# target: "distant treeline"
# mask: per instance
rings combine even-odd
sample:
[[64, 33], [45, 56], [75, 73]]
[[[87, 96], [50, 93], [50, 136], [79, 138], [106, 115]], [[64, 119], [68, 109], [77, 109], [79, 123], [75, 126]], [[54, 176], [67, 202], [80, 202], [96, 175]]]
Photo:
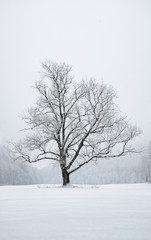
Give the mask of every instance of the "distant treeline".
[[10, 157], [10, 152], [8, 148], [0, 146], [0, 185], [18, 185], [39, 183], [40, 181], [40, 177], [38, 173], [38, 170], [34, 168], [30, 165], [22, 161], [16, 160], [16, 161]]
[[[146, 175], [145, 162], [142, 157], [139, 157], [139, 155], [128, 156], [116, 159], [104, 160], [99, 161], [97, 164], [95, 163], [88, 164], [82, 168], [77, 172], [73, 173], [71, 176], [71, 183], [84, 184], [100, 184], [123, 183], [138, 183], [146, 181]], [[0, 146], [0, 185], [15, 185], [49, 183], [62, 183], [61, 174], [60, 169], [55, 164], [50, 164], [46, 167], [39, 170], [28, 163], [24, 162], [20, 160], [14, 161], [10, 156], [8, 148]]]

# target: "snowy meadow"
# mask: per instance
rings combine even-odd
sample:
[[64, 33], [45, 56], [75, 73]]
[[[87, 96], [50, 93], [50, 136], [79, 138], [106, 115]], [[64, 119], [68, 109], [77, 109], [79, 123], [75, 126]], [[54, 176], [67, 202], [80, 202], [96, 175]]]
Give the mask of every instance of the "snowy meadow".
[[100, 185], [96, 186], [84, 185], [74, 185], [70, 187], [61, 187], [61, 185], [41, 185], [19, 186], [0, 186], [0, 240], [25, 240], [34, 240], [32, 239], [40, 240], [73, 240], [77, 239], [96, 240], [150, 240], [151, 232], [151, 184], [122, 184], [118, 185]]
[[0, 82], [0, 190], [0, 240], [151, 240], [151, 111], [150, 107], [151, 99], [151, 72], [150, 68], [151, 56], [151, 1], [147, 0], [122, 1], [118, 0], [105, 1], [79, 0], [73, 1], [37, 0], [0, 0]]

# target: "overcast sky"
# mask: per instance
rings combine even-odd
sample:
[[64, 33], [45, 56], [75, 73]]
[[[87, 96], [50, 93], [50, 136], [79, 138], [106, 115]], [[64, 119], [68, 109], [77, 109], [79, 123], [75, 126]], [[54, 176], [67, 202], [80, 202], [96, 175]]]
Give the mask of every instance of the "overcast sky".
[[73, 67], [73, 73], [77, 81], [85, 77], [95, 77], [98, 81], [113, 85], [118, 94], [118, 103], [123, 113], [127, 115], [130, 120], [142, 129], [143, 133], [143, 139], [147, 141], [151, 140], [151, 0], [110, 0], [15, 0], [0, 0], [0, 139], [1, 143], [19, 138], [19, 131], [24, 125], [21, 117], [28, 107], [31, 107], [36, 98], [32, 87], [39, 78], [39, 73], [41, 69], [41, 62], [48, 59], [60, 62], [64, 61]]

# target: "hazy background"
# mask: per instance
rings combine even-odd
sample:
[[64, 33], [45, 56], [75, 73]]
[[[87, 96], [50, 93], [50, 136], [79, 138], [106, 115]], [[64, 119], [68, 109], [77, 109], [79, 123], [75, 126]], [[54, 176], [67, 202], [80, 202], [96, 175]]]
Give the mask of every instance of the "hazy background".
[[24, 127], [24, 122], [20, 118], [27, 108], [31, 106], [36, 99], [34, 91], [31, 86], [39, 79], [39, 73], [41, 69], [41, 61], [48, 59], [60, 62], [64, 61], [73, 66], [73, 73], [76, 79], [79, 80], [84, 77], [95, 77], [98, 81], [113, 85], [118, 94], [118, 102], [122, 111], [127, 114], [132, 123], [136, 123], [143, 130], [143, 134], [141, 138], [142, 144], [151, 140], [151, 110], [150, 106], [151, 100], [151, 16], [151, 1], [147, 0], [133, 0], [127, 1], [117, 0], [73, 0], [0, 0], [0, 143], [5, 143], [8, 141], [19, 139], [20, 135], [19, 130]]

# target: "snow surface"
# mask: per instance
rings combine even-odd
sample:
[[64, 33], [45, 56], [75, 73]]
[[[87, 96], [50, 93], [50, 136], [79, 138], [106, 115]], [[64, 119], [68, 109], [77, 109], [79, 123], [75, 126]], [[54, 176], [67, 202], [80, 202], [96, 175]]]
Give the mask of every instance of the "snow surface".
[[120, 185], [107, 185], [94, 187], [88, 186], [77, 186], [64, 188], [59, 185], [54, 185], [10, 186], [0, 186], [0, 240], [74, 240], [151, 240], [151, 184], [122, 184]]

